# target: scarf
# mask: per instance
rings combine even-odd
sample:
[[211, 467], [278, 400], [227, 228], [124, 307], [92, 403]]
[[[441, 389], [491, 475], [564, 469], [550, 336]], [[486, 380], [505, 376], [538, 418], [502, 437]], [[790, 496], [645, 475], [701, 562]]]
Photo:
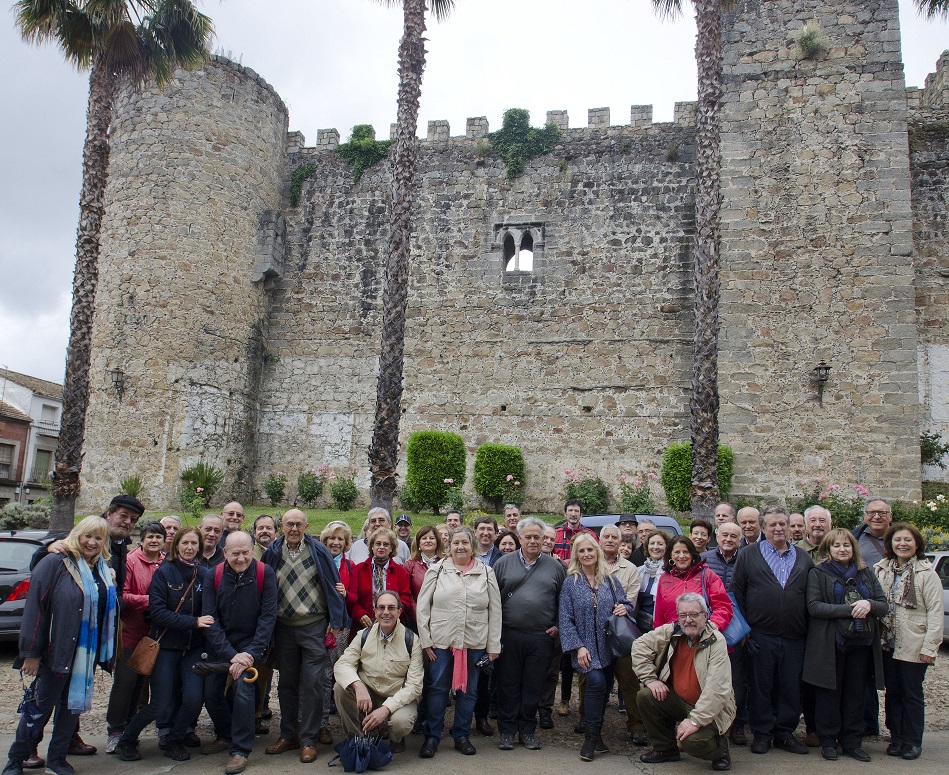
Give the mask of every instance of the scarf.
[[[866, 600], [871, 598], [871, 591], [858, 571], [856, 563], [852, 562], [845, 566], [841, 562], [828, 560], [820, 564], [822, 570], [834, 578], [834, 603], [839, 605], [845, 603], [844, 596], [848, 585], [854, 585], [862, 598]], [[835, 640], [838, 647], [842, 649], [850, 645], [869, 645], [873, 642], [868, 636], [865, 640], [846, 642], [841, 634], [837, 631]], [[860, 634], [867, 630], [867, 621], [863, 619], [853, 619], [854, 630]]]
[[654, 579], [661, 568], [664, 561], [663, 559], [653, 560], [646, 558], [642, 567], [646, 574]]
[[[467, 690], [468, 678], [468, 650], [465, 648], [456, 648], [452, 647], [451, 650], [453, 658], [452, 691], [459, 691], [464, 694]], [[472, 557], [468, 564], [461, 572], [462, 577], [469, 574], [475, 566], [475, 558]]]
[[69, 685], [67, 705], [69, 710], [81, 712], [90, 710], [92, 705], [94, 669], [97, 663], [105, 663], [112, 659], [115, 645], [117, 610], [116, 589], [109, 569], [101, 555], [95, 570], [105, 583], [107, 597], [101, 629], [98, 621], [99, 599], [99, 589], [91, 568], [82, 557], [77, 561], [67, 555], [64, 559], [66, 568], [83, 592], [83, 615], [80, 625]]
[[373, 600], [386, 589], [386, 570], [389, 562], [388, 558], [381, 562], [374, 557], [372, 561], [373, 577]]
[[915, 589], [915, 560], [911, 559], [902, 571], [898, 573], [895, 559], [888, 559], [877, 565], [879, 578], [887, 599], [888, 611], [883, 619], [882, 646], [888, 650], [892, 650], [895, 638], [894, 627], [894, 610], [897, 605], [910, 609], [916, 609], [918, 605]]

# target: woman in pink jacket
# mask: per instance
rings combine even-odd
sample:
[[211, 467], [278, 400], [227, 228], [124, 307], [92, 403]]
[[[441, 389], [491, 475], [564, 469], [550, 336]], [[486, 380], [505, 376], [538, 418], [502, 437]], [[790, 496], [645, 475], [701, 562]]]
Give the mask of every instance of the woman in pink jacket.
[[710, 621], [720, 632], [724, 632], [732, 618], [732, 602], [719, 576], [708, 568], [690, 538], [679, 535], [669, 543], [665, 557], [664, 572], [659, 579], [655, 600], [654, 628], [677, 620], [676, 600], [682, 594], [689, 592], [701, 594], [707, 602], [711, 612]]
[[150, 626], [146, 619], [149, 600], [149, 589], [153, 576], [163, 560], [166, 535], [164, 527], [158, 522], [148, 522], [140, 527], [140, 546], [127, 554], [125, 586], [121, 594], [122, 656], [116, 663], [107, 711], [108, 735], [107, 753], [113, 753], [124, 729], [136, 712], [142, 692], [148, 679], [134, 672], [126, 665], [126, 661], [142, 638], [149, 634]]

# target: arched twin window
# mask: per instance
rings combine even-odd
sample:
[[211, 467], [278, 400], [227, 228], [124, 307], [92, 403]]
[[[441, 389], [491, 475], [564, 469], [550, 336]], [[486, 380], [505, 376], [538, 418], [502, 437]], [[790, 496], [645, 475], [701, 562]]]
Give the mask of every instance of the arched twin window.
[[524, 271], [529, 272], [533, 271], [533, 252], [534, 242], [530, 231], [526, 231], [520, 237], [519, 244], [515, 239], [514, 232], [508, 232], [504, 239], [504, 267], [506, 272], [517, 271]]
[[494, 235], [493, 250], [498, 251], [504, 282], [514, 282], [518, 284], [539, 282], [543, 274], [544, 260], [545, 225], [543, 221], [531, 219], [518, 222], [497, 222], [493, 225]]

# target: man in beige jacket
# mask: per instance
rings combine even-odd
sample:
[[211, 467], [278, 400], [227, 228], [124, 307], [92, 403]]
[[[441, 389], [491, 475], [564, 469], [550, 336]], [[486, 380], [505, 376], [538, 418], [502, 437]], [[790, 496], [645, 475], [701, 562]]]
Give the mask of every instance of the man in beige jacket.
[[676, 600], [678, 622], [663, 625], [637, 639], [632, 652], [633, 667], [643, 686], [636, 698], [653, 749], [639, 757], [644, 764], [680, 760], [679, 748], [695, 757], [712, 761], [712, 770], [727, 771], [731, 765], [726, 734], [734, 719], [736, 712], [727, 647], [724, 636], [708, 623], [708, 607], [703, 597], [695, 593], [685, 593]]
[[[334, 693], [342, 724], [347, 735], [369, 732], [388, 722], [391, 751], [398, 753], [405, 750], [404, 736], [411, 730], [417, 714], [417, 703], [422, 691], [423, 676], [422, 649], [416, 641], [415, 634], [407, 630], [399, 621], [402, 605], [397, 594], [387, 591], [379, 595], [375, 605], [375, 624], [356, 635], [334, 667], [336, 682]], [[359, 713], [366, 715], [360, 723]]]

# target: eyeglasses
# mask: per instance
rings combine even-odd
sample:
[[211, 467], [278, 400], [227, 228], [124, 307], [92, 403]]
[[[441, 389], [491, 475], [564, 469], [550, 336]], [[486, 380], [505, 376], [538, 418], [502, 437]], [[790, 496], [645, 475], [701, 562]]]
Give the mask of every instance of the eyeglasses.
[[695, 613], [678, 613], [678, 619], [683, 620], [696, 620], [706, 616], [705, 612], [699, 612]]
[[892, 512], [889, 510], [876, 510], [872, 511], [865, 511], [865, 515], [870, 516], [884, 517], [889, 516]]

